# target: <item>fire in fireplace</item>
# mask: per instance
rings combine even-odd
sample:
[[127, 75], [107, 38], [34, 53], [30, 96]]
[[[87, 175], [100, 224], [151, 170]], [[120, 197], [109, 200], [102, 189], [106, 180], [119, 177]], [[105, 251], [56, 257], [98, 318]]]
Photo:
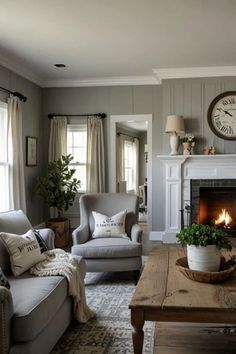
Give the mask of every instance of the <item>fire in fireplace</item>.
[[199, 205], [198, 222], [204, 224], [213, 225], [214, 227], [223, 229], [231, 235], [234, 236], [236, 235], [236, 187], [199, 187]]
[[219, 214], [217, 219], [215, 221], [214, 219], [214, 224], [217, 228], [221, 228], [230, 229], [233, 221], [232, 217], [230, 215], [226, 209], [222, 209], [221, 213]]

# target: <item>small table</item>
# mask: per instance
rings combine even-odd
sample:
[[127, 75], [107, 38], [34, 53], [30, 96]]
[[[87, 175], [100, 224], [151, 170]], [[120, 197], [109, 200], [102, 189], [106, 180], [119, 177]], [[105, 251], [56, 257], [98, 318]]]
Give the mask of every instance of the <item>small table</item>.
[[[141, 354], [143, 345], [143, 326], [145, 321], [185, 322], [203, 323], [236, 324], [236, 278], [235, 273], [228, 279], [222, 283], [212, 284], [196, 282], [189, 279], [180, 272], [175, 265], [176, 259], [186, 256], [184, 247], [178, 246], [162, 246], [151, 251], [129, 306], [131, 310], [131, 323], [134, 330], [132, 334], [134, 351], [135, 354]], [[235, 246], [230, 254], [236, 254]], [[229, 258], [229, 251], [224, 255]]]

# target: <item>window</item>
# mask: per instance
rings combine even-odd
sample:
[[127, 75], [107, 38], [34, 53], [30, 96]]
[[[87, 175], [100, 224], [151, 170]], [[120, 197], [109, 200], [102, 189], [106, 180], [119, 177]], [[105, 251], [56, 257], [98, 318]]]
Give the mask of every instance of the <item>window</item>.
[[86, 185], [86, 175], [87, 153], [87, 124], [69, 124], [67, 127], [67, 154], [71, 154], [74, 157], [71, 163], [72, 168], [76, 169], [75, 177], [81, 181], [81, 185], [79, 191], [80, 192], [85, 192], [87, 188]]
[[136, 174], [135, 167], [136, 163], [135, 150], [135, 146], [133, 142], [131, 141], [125, 140], [124, 143], [124, 179], [126, 180], [127, 184], [127, 191], [134, 190], [136, 189], [135, 182], [136, 181], [135, 174]]
[[7, 157], [7, 104], [0, 101], [0, 197], [1, 195], [0, 202], [0, 212], [9, 210], [9, 194], [8, 175], [8, 171], [9, 167]]

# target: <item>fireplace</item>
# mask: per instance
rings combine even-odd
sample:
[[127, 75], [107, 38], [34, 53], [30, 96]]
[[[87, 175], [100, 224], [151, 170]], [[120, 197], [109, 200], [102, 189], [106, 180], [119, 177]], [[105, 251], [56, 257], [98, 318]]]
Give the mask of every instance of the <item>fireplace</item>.
[[209, 180], [204, 179], [204, 180], [190, 180], [191, 192], [191, 198], [190, 202], [191, 208], [191, 222], [211, 225], [224, 230], [231, 236], [236, 236], [236, 179], [219, 179], [215, 180], [213, 179]]
[[[157, 222], [158, 220], [157, 231], [150, 231], [150, 240], [160, 240], [165, 243], [176, 243], [176, 234], [180, 231], [183, 226], [186, 226], [193, 222], [199, 222], [199, 200], [200, 192], [204, 194], [209, 193], [203, 188], [215, 189], [218, 191], [223, 188], [227, 188], [224, 192], [228, 192], [228, 188], [231, 190], [227, 197], [233, 195], [233, 200], [230, 207], [229, 205], [220, 207], [220, 213], [224, 209], [229, 208], [228, 213], [234, 218], [236, 215], [236, 207], [233, 202], [236, 201], [235, 189], [236, 187], [236, 154], [218, 154], [214, 155], [158, 155], [158, 166], [163, 169], [155, 182], [158, 187], [158, 193], [157, 197], [158, 203]], [[208, 202], [207, 209], [207, 215], [211, 212], [211, 203], [208, 201], [213, 201], [214, 197], [219, 202], [219, 195], [213, 197], [208, 195], [204, 200]], [[208, 223], [216, 217], [214, 215], [209, 219], [202, 222]], [[231, 230], [227, 231], [234, 233], [235, 227], [231, 226]], [[225, 225], [221, 221], [221, 226]]]

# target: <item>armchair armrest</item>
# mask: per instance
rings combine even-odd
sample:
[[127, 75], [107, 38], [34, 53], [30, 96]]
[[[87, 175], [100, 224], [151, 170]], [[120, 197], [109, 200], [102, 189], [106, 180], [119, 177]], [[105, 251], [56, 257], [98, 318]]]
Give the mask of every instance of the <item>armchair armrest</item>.
[[44, 229], [37, 229], [37, 231], [38, 231], [45, 242], [49, 250], [54, 249], [55, 247], [54, 243], [55, 235], [52, 229], [46, 228], [42, 228]]
[[9, 353], [10, 345], [10, 335], [11, 319], [13, 315], [13, 304], [12, 297], [11, 293], [7, 288], [0, 286], [0, 352], [1, 354], [5, 354]]
[[142, 236], [143, 230], [141, 228], [138, 224], [134, 224], [131, 229], [131, 240], [134, 242], [142, 243]]
[[82, 244], [88, 241], [89, 239], [89, 230], [88, 225], [80, 225], [79, 227], [75, 229], [72, 233], [73, 245], [80, 244]]

